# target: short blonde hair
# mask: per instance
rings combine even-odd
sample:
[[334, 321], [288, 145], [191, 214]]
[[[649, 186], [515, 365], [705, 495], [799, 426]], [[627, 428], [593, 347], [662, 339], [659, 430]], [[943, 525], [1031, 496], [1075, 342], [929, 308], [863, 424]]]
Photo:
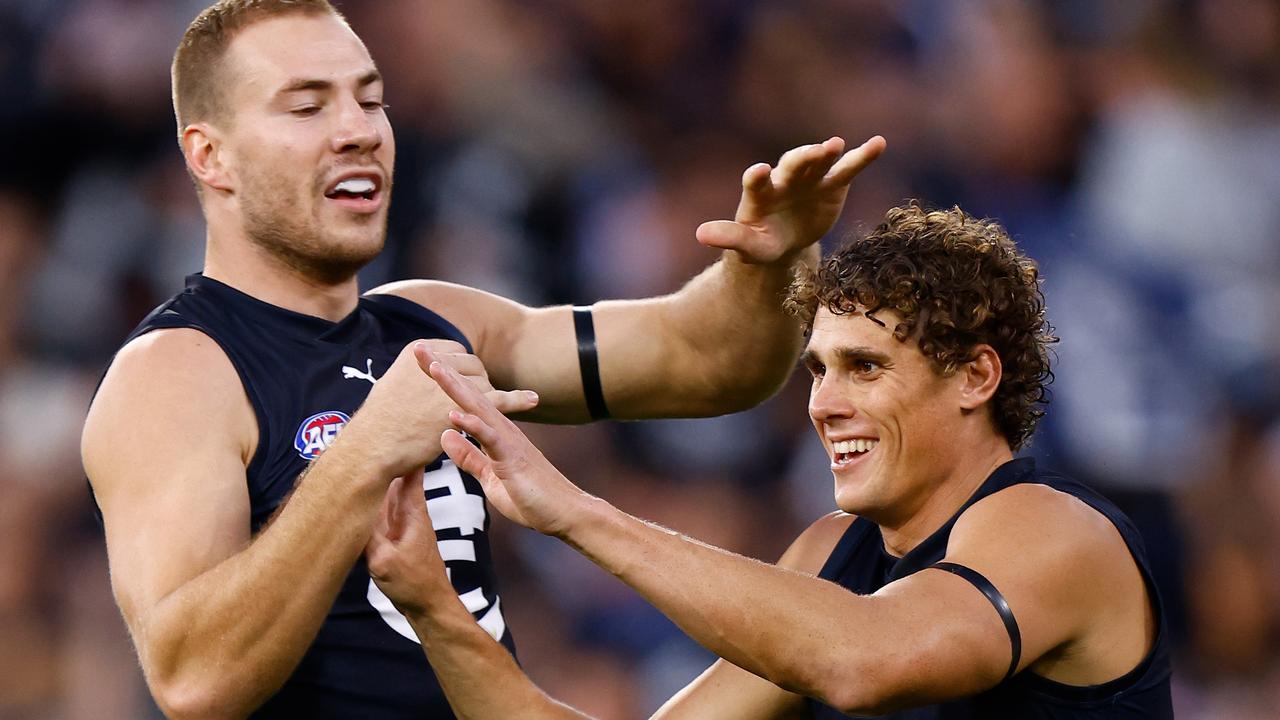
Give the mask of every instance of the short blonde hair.
[[239, 31], [261, 20], [293, 13], [313, 15], [328, 14], [345, 21], [341, 13], [327, 0], [220, 0], [200, 13], [188, 26], [176, 51], [171, 68], [172, 98], [179, 133], [194, 121], [227, 119], [223, 113], [225, 109], [223, 61], [231, 41]]

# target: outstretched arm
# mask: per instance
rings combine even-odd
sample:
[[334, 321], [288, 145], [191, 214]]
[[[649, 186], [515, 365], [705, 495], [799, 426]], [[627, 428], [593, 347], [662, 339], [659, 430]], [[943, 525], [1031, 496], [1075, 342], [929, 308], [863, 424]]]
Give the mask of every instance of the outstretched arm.
[[[386, 495], [366, 552], [366, 562], [376, 583], [410, 621], [458, 718], [520, 717], [535, 720], [582, 719], [585, 715], [552, 699], [531, 682], [506, 650], [481, 628], [459, 600], [447, 578], [420, 487], [421, 474], [395, 480]], [[653, 716], [659, 720], [675, 720], [679, 718], [753, 720], [778, 720], [805, 716], [802, 698], [721, 659], [670, 700]], [[780, 566], [816, 573], [851, 518], [837, 514], [821, 518], [796, 540], [779, 561]]]
[[[788, 690], [817, 699], [848, 713], [872, 714], [975, 694], [998, 684], [1010, 665], [1011, 640], [991, 603], [968, 581], [944, 571], [921, 571], [890, 584], [871, 596], [860, 596], [830, 582], [738, 556], [631, 517], [572, 485], [532, 446], [515, 425], [488, 406], [478, 392], [454, 372], [436, 362], [428, 370], [466, 413], [451, 412], [452, 424], [481, 442], [483, 452], [454, 431], [446, 431], [441, 443], [457, 465], [479, 479], [494, 506], [514, 521], [556, 536], [634, 588], [696, 640], [721, 657]], [[1001, 492], [972, 507], [955, 527], [947, 558], [984, 574], [1001, 591], [1021, 625], [1021, 670], [1053, 652], [1089, 667], [1114, 658], [1080, 654], [1081, 639], [1098, 617], [1114, 613], [1113, 594], [1080, 579], [1117, 576], [1116, 568], [1136, 569], [1113, 527], [1107, 534], [1104, 518], [1069, 496], [1032, 486]]]
[[[787, 151], [775, 167], [761, 162], [744, 172], [742, 197], [734, 220], [707, 222], [697, 229], [698, 242], [725, 250], [722, 258], [674, 294], [651, 299], [600, 302], [593, 309], [603, 395], [612, 417], [630, 418], [720, 415], [753, 406], [775, 392], [792, 370], [802, 339], [798, 323], [782, 311], [782, 296], [798, 264], [817, 262], [817, 241], [832, 227], [842, 211], [851, 180], [884, 150], [884, 139], [878, 136], [847, 152], [840, 137]], [[373, 291], [397, 294], [429, 307], [456, 323], [471, 340], [496, 386], [536, 389], [542, 400], [530, 418], [558, 422], [580, 422], [589, 419], [583, 393], [573, 321], [570, 307], [532, 309], [481, 291], [441, 282], [406, 280]]]

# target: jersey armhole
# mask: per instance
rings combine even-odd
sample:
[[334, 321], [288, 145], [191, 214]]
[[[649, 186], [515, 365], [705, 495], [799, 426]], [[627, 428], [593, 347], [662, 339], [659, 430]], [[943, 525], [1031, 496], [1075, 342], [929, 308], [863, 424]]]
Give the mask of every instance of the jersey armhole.
[[468, 353], [474, 354], [474, 349], [470, 341], [458, 327], [444, 317], [415, 301], [389, 293], [368, 293], [360, 297], [395, 314], [408, 317], [418, 324], [425, 324], [439, 330], [442, 337], [458, 342], [464, 346]]

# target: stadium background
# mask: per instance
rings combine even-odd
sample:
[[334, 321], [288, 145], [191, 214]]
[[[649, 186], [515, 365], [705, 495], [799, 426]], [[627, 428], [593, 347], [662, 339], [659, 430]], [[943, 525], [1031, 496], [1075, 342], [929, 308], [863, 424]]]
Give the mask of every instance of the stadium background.
[[[1001, 219], [1044, 268], [1051, 318], [1062, 338], [1054, 404], [1031, 452], [1111, 493], [1142, 525], [1160, 572], [1177, 646], [1176, 702], [1181, 718], [1280, 718], [1280, 433], [1277, 426], [1280, 274], [1280, 4], [1270, 0], [1075, 0], [1049, 1], [711, 0], [348, 0], [343, 6], [386, 76], [400, 156], [388, 251], [363, 277], [364, 285], [407, 276], [437, 277], [483, 287], [536, 304], [669, 292], [714, 258], [691, 239], [698, 222], [732, 215], [742, 169], [792, 146], [839, 134], [854, 142], [882, 132], [890, 149], [856, 184], [836, 241], [910, 196]], [[97, 376], [127, 329], [200, 265], [204, 228], [174, 142], [166, 70], [177, 38], [203, 3], [192, 0], [0, 0], [0, 607], [0, 719], [153, 717], [109, 592], [101, 537], [91, 517], [76, 445], [82, 417]], [[750, 412], [720, 419], [530, 430], [570, 477], [629, 511], [747, 554], [773, 560], [797, 530], [832, 506], [829, 474], [803, 413], [807, 383], [796, 377], [776, 399]], [[532, 675], [553, 694], [605, 718], [639, 717], [698, 671], [708, 658], [643, 602], [567, 549], [497, 520], [495, 533], [506, 612]]]

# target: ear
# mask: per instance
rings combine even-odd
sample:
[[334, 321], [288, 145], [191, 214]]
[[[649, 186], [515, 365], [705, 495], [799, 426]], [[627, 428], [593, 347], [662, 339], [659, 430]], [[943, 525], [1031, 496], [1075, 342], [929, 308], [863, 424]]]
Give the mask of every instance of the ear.
[[972, 411], [978, 409], [991, 400], [997, 389], [1002, 377], [1002, 365], [998, 355], [992, 347], [984, 344], [975, 348], [974, 358], [961, 366], [957, 373], [960, 381], [961, 407], [964, 411]]
[[213, 127], [206, 123], [195, 123], [184, 128], [180, 140], [182, 149], [186, 163], [192, 175], [201, 183], [219, 191], [228, 191], [232, 189], [231, 176], [225, 163], [222, 151], [222, 138]]

